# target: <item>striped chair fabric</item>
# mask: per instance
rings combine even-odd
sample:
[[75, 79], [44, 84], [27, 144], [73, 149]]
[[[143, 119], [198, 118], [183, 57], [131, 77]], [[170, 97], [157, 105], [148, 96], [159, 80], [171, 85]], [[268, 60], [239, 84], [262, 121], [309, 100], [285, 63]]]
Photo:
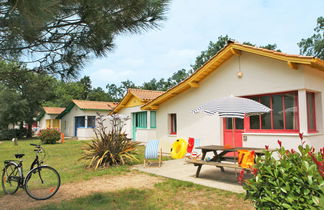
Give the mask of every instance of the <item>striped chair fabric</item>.
[[159, 147], [159, 140], [150, 140], [147, 144], [145, 150], [145, 159], [157, 159], [158, 157], [159, 149], [158, 151]]

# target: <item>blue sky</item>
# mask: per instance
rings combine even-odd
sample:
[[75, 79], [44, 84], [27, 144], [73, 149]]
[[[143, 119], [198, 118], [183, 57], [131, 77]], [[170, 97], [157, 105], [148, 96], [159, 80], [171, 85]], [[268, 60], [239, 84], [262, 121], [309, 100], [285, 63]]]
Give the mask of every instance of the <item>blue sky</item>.
[[116, 48], [105, 57], [91, 59], [82, 71], [80, 76], [90, 76], [93, 86], [105, 88], [107, 83], [121, 84], [120, 82], [128, 79], [139, 85], [154, 78], [167, 78], [180, 69], [184, 68], [188, 69], [200, 52], [207, 49], [209, 41], [216, 41], [219, 36], [227, 35], [239, 42], [248, 41], [257, 45], [271, 44], [276, 43], [279, 49], [286, 53], [299, 54], [298, 42], [303, 38], [310, 37], [314, 32], [317, 17], [324, 16], [324, 0], [318, 0], [199, 0], [172, 0], [166, 15], [168, 19], [161, 23], [159, 30], [152, 30], [138, 34], [123, 34], [115, 39]]

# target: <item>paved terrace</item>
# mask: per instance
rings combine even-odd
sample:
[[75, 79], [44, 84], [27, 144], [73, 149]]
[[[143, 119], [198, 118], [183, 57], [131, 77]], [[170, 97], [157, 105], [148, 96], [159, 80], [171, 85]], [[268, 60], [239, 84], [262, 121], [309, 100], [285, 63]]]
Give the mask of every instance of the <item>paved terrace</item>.
[[195, 177], [197, 167], [192, 164], [186, 163], [184, 159], [180, 159], [176, 160], [163, 161], [161, 168], [155, 166], [157, 165], [148, 166], [144, 169], [143, 164], [134, 166], [135, 169], [145, 172], [157, 175], [179, 180], [186, 181], [206, 186], [237, 193], [241, 193], [245, 192], [239, 183], [238, 185], [236, 173], [238, 174], [241, 171], [237, 170], [235, 174], [235, 169], [225, 168], [225, 172], [220, 172], [222, 171], [214, 166], [203, 165], [200, 174], [198, 178]]

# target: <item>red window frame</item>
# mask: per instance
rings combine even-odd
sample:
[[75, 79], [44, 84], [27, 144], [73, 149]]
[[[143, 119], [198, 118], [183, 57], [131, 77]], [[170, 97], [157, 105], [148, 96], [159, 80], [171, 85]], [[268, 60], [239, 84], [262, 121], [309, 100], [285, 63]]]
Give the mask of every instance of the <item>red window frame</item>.
[[[319, 131], [317, 131], [316, 118], [316, 113], [315, 98], [315, 94], [316, 93], [312, 92], [307, 91], [306, 94], [307, 110], [307, 118], [308, 132], [311, 133], [315, 133]], [[309, 105], [310, 106], [308, 103], [308, 96], [311, 96], [312, 97], [311, 101], [312, 99], [312, 113], [310, 113]], [[313, 122], [314, 128], [310, 128], [310, 123], [311, 125], [310, 120], [311, 120], [309, 116], [311, 114], [313, 118], [313, 120], [312, 118]]]
[[170, 119], [170, 135], [176, 135], [177, 133], [177, 125], [176, 114], [174, 113], [170, 114], [169, 113]]
[[[274, 129], [273, 111], [272, 108], [273, 104], [272, 97], [270, 97], [270, 106], [269, 108], [271, 109], [270, 113], [270, 117], [271, 129], [262, 129], [262, 115], [259, 116], [259, 129], [251, 129], [250, 126], [250, 117], [245, 118], [246, 122], [247, 121], [244, 125], [248, 127], [245, 127], [246, 132], [261, 133], [299, 133], [300, 124], [299, 123], [299, 115], [298, 96], [298, 92], [296, 91], [291, 91], [289, 92], [285, 92], [266, 94], [260, 95], [248, 96], [245, 98], [259, 97], [258, 103], [259, 102], [261, 102], [261, 96], [269, 96], [280, 95], [289, 93], [293, 93], [296, 95], [294, 99], [294, 106], [298, 108], [297, 109], [295, 113], [294, 111], [294, 117], [297, 121], [296, 124], [297, 128], [295, 129], [286, 129], [286, 111], [283, 111], [283, 123], [284, 129]], [[282, 110], [285, 110], [284, 96], [282, 96]]]

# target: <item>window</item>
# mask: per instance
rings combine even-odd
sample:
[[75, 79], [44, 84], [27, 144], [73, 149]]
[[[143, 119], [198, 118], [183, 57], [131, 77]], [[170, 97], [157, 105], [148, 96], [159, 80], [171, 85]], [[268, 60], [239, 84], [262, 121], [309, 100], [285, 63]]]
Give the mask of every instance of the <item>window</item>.
[[315, 106], [315, 94], [311, 92], [307, 92], [306, 94], [307, 106], [307, 114], [308, 130], [312, 132], [316, 131], [316, 123]]
[[176, 114], [169, 114], [169, 120], [170, 124], [169, 128], [170, 126], [170, 131], [169, 133], [173, 135], [175, 135], [177, 132], [177, 123]]
[[135, 119], [136, 127], [139, 128], [147, 128], [147, 112], [139, 112], [135, 114]]
[[258, 130], [263, 131], [270, 131], [268, 132], [274, 131], [276, 132], [280, 131], [291, 132], [298, 132], [298, 126], [299, 128], [298, 119], [298, 96], [297, 92], [292, 92], [288, 93], [276, 94], [250, 97], [250, 99], [257, 101], [263, 104], [271, 109], [271, 112], [258, 116], [250, 116], [250, 129], [254, 131]]
[[46, 121], [46, 128], [51, 128], [51, 121], [52, 120], [48, 119]]
[[76, 118], [75, 116], [75, 121], [77, 129], [78, 128], [84, 128], [85, 126], [85, 116], [77, 116]]
[[225, 123], [225, 129], [230, 130], [231, 130], [233, 129], [232, 124], [234, 120], [234, 129], [241, 130], [245, 129], [244, 128], [244, 120], [239, 118], [225, 118], [226, 122]]
[[87, 124], [88, 128], [95, 128], [96, 126], [95, 125], [96, 117], [94, 116], [88, 116], [87, 119]]
[[151, 111], [150, 114], [150, 128], [156, 128], [156, 111]]

